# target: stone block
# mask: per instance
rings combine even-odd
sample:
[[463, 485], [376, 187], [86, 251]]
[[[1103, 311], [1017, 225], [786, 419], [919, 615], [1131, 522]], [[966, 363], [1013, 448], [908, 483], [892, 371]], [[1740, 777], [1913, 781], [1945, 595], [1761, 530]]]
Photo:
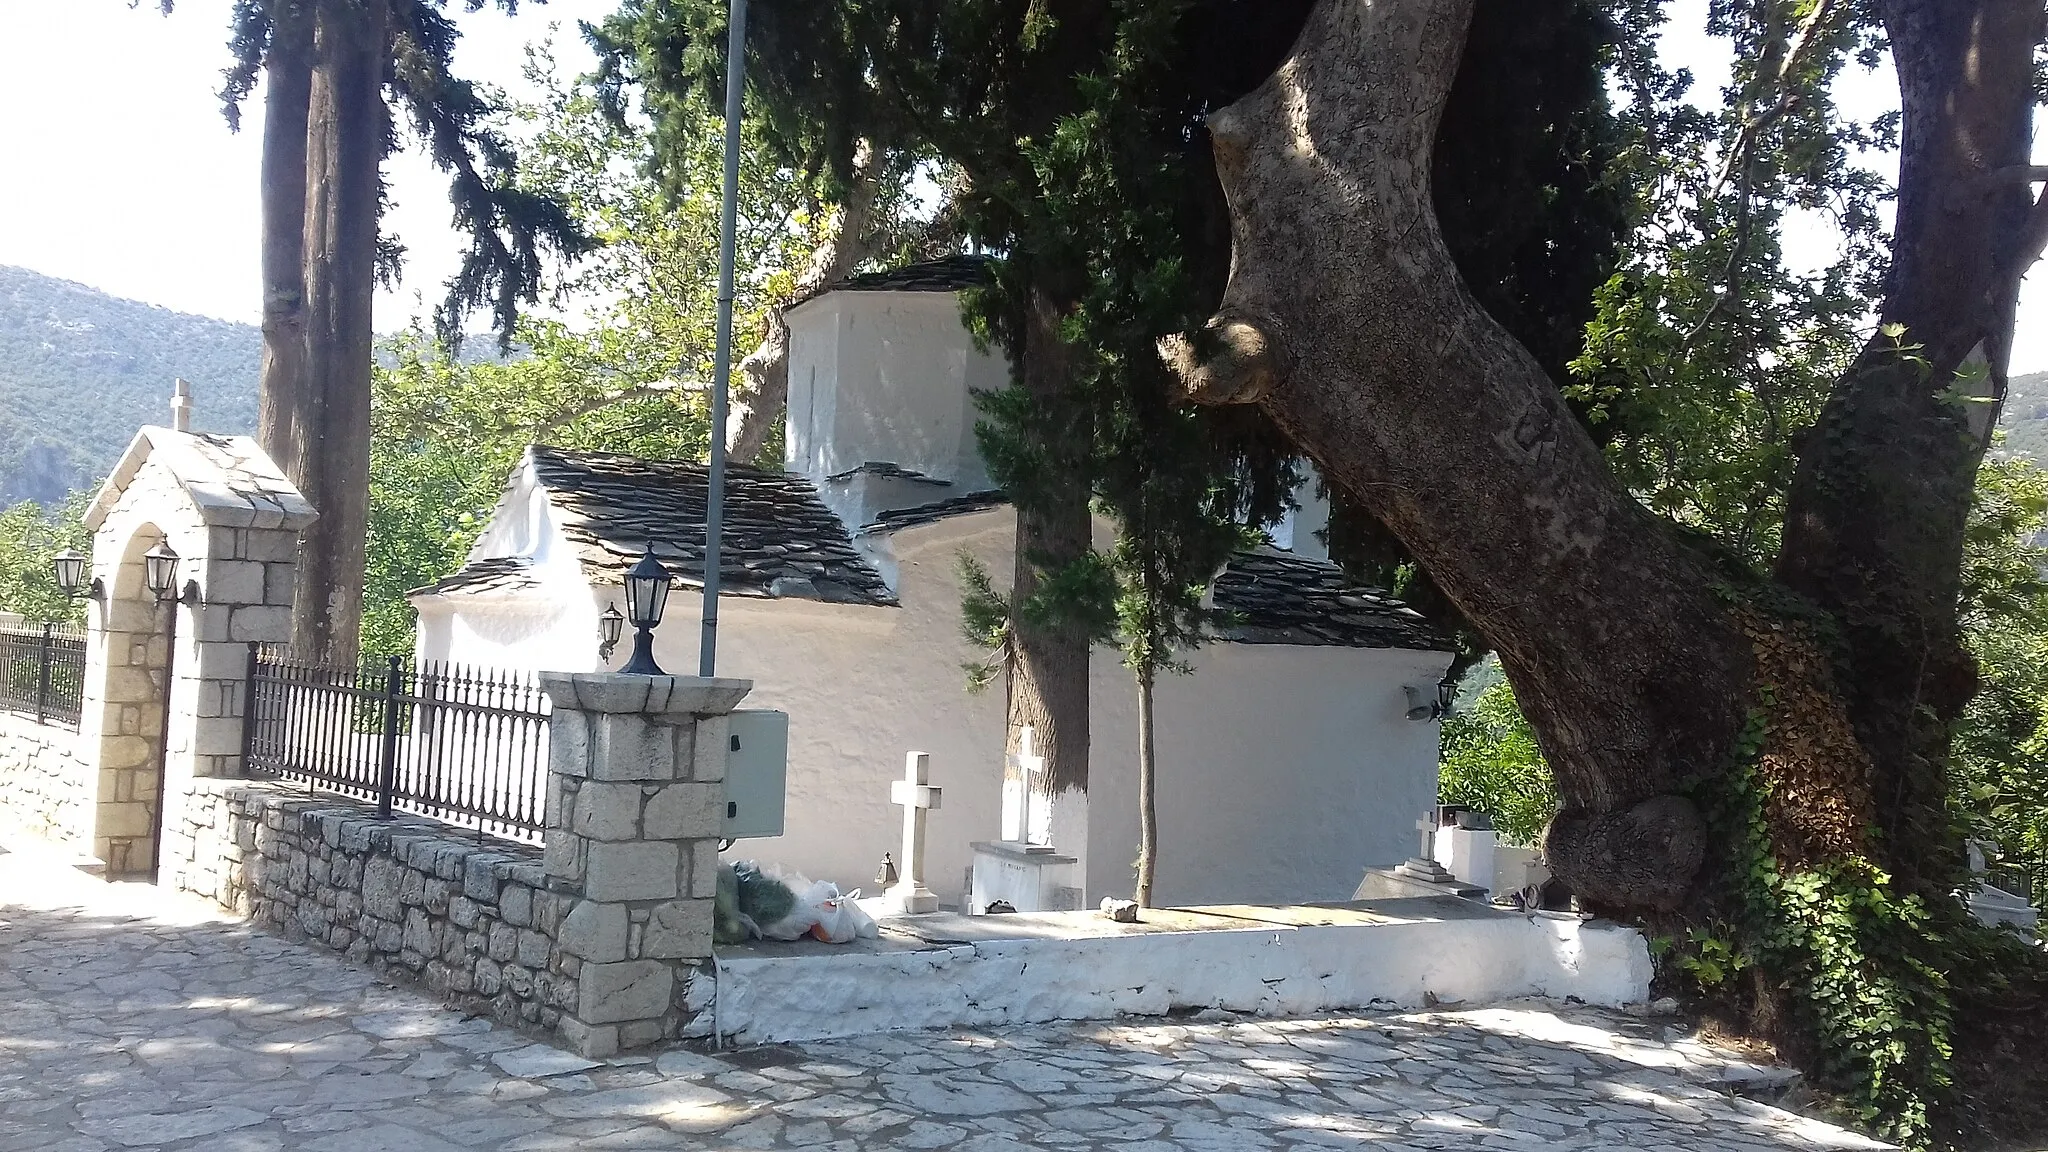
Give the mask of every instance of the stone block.
[[707, 715], [698, 718], [693, 735], [688, 778], [700, 782], [724, 782], [730, 739], [730, 721], [727, 715]]
[[[549, 727], [549, 766], [551, 775], [574, 778], [588, 777], [591, 761], [590, 718], [583, 713], [557, 708], [551, 715]], [[551, 811], [567, 811], [554, 808], [551, 804]]]
[[607, 714], [591, 717], [592, 734], [588, 775], [594, 780], [625, 781], [660, 781], [672, 779], [676, 776], [677, 726], [636, 714]]
[[678, 845], [672, 842], [643, 841], [623, 843], [589, 843], [584, 893], [589, 899], [607, 901], [673, 899], [677, 894], [677, 870], [680, 858]]
[[565, 830], [551, 830], [546, 833], [543, 857], [543, 867], [550, 880], [576, 884], [582, 883], [585, 873], [588, 841]]
[[594, 840], [616, 842], [639, 839], [640, 813], [643, 795], [638, 783], [605, 783], [590, 781], [577, 790], [570, 828], [576, 833]]
[[287, 606], [237, 606], [233, 611], [230, 626], [230, 638], [235, 641], [283, 642], [290, 637], [290, 610]]
[[298, 534], [292, 531], [253, 529], [243, 533], [241, 557], [253, 561], [294, 563], [296, 559], [298, 548]]
[[264, 574], [263, 587], [263, 604], [288, 608], [292, 606], [295, 589], [295, 565], [288, 563], [271, 563], [263, 565]]
[[469, 856], [464, 863], [463, 882], [463, 893], [472, 899], [495, 904], [498, 896], [497, 879], [492, 865], [503, 858], [487, 853], [476, 853]]
[[366, 862], [363, 883], [363, 903], [366, 914], [381, 920], [397, 921], [403, 913], [400, 890], [405, 870], [396, 860], [383, 856], [375, 856]]
[[557, 1031], [564, 1045], [586, 1059], [604, 1059], [617, 1054], [620, 1050], [618, 1026], [614, 1025], [597, 1025], [589, 1024], [565, 1014], [557, 1022]]
[[673, 989], [673, 973], [666, 963], [649, 960], [599, 964], [584, 964], [579, 977], [578, 1018], [590, 1024], [607, 1024], [661, 1017], [668, 1010]]
[[643, 931], [639, 956], [646, 959], [699, 959], [711, 956], [713, 899], [689, 899], [663, 903], [652, 910]]
[[622, 904], [585, 900], [580, 902], [563, 919], [556, 937], [562, 952], [587, 962], [610, 963], [627, 959], [628, 910]]
[[633, 1049], [648, 1046], [659, 1042], [664, 1038], [665, 1026], [662, 1020], [631, 1021], [619, 1025], [619, 1041], [622, 1049]]
[[520, 964], [535, 968], [545, 968], [548, 962], [551, 950], [551, 943], [547, 937], [536, 931], [529, 929], [522, 929], [518, 931], [515, 957]]
[[723, 801], [723, 783], [688, 782], [667, 785], [647, 800], [643, 825], [645, 837], [650, 840], [675, 840], [717, 837], [723, 828], [721, 805]]
[[211, 605], [259, 605], [265, 603], [265, 566], [259, 562], [235, 559], [212, 559], [205, 565], [204, 600]]
[[511, 883], [502, 888], [499, 907], [501, 917], [508, 923], [521, 927], [533, 927], [532, 905], [534, 893], [531, 888], [522, 883]]
[[492, 959], [501, 962], [510, 962], [516, 957], [517, 943], [517, 929], [502, 923], [493, 924], [489, 933], [488, 955]]
[[691, 863], [688, 895], [694, 898], [713, 898], [716, 894], [718, 859], [718, 841], [707, 839], [690, 844]]

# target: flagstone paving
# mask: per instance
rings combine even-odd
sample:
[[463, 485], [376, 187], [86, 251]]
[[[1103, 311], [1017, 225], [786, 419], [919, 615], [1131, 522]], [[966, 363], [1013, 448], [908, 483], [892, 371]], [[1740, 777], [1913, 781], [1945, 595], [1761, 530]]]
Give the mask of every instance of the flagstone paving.
[[46, 864], [0, 853], [0, 1152], [102, 1152], [109, 1149], [205, 1149], [209, 1152], [427, 1152], [634, 1149], [908, 1149], [1214, 1152], [1273, 1149], [1632, 1149], [1652, 1152], [1879, 1147], [1850, 1134], [1732, 1094], [1731, 1088], [1778, 1075], [1675, 1038], [1660, 1021], [1548, 1004], [1280, 1021], [1225, 1019], [1058, 1025], [984, 1032], [898, 1035], [711, 1054], [680, 1050], [592, 1063], [479, 1019], [467, 1019], [330, 955], [258, 934], [198, 904], [138, 885], [105, 885]]

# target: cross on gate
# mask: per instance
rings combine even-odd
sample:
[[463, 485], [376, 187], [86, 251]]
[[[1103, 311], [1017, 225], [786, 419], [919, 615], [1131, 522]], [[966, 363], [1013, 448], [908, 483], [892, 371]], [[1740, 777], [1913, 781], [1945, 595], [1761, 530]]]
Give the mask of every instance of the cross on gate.
[[904, 807], [901, 878], [886, 894], [905, 913], [927, 913], [939, 911], [938, 897], [924, 885], [926, 831], [929, 811], [941, 808], [942, 789], [929, 784], [929, 754], [914, 751], [907, 754], [904, 779], [892, 782], [892, 802]]

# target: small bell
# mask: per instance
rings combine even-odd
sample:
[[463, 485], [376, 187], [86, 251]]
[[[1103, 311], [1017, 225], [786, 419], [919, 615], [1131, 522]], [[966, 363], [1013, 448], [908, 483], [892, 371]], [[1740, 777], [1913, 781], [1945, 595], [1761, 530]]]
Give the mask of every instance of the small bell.
[[876, 882], [879, 887], [886, 889], [896, 884], [899, 879], [898, 869], [891, 854], [885, 853], [877, 873]]

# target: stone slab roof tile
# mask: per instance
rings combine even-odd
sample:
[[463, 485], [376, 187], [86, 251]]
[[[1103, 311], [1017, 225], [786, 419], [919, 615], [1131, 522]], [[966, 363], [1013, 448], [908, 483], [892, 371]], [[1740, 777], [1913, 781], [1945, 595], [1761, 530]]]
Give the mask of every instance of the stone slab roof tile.
[[993, 258], [976, 254], [962, 254], [851, 276], [827, 286], [823, 291], [913, 291], [954, 292], [980, 286], [988, 282], [992, 275]]
[[[538, 482], [547, 489], [564, 534], [578, 546], [586, 564], [596, 572], [624, 572], [649, 544], [680, 583], [701, 588], [704, 573], [705, 511], [709, 469], [695, 462], [647, 460], [619, 454], [570, 451], [536, 446], [528, 451]], [[856, 549], [842, 522], [825, 506], [812, 484], [802, 476], [731, 465], [727, 475], [720, 569], [722, 591], [736, 595], [814, 599], [826, 602], [894, 606], [897, 600], [880, 574]]]
[[1383, 591], [1350, 584], [1337, 564], [1262, 550], [1236, 554], [1212, 586], [1214, 607], [1228, 615], [1220, 630], [1224, 638], [1238, 643], [1409, 649], [1452, 652], [1454, 646], [1417, 613]]
[[519, 592], [538, 585], [531, 573], [531, 558], [521, 556], [483, 559], [470, 562], [455, 573], [432, 584], [406, 592], [407, 597], [428, 596], [454, 592], [475, 594]]

